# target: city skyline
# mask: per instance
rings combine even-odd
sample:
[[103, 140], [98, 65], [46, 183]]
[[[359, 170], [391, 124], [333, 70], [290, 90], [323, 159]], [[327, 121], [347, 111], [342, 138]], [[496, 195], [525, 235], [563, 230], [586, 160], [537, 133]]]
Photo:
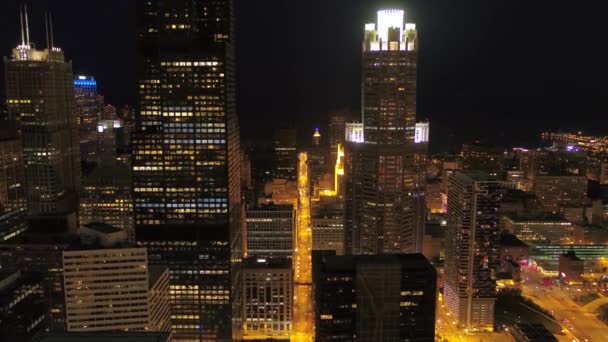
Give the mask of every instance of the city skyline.
[[45, 4], [38, 0], [15, 0], [15, 39], [0, 34], [0, 41], [14, 41], [4, 52], [0, 94], [0, 341], [67, 342], [73, 340], [183, 342], [269, 341], [294, 342], [450, 342], [493, 341], [602, 342], [608, 334], [608, 124], [600, 124], [607, 110], [583, 99], [604, 94], [602, 47], [585, 51], [592, 37], [576, 33], [597, 31], [600, 21], [577, 17], [579, 12], [508, 1], [466, 0], [454, 5], [426, 1], [300, 0], [177, 0], [89, 1], [61, 0]]
[[[435, 138], [430, 147], [434, 153], [476, 138], [509, 145], [522, 144], [507, 133], [512, 129], [519, 129], [527, 144], [536, 142], [541, 130], [550, 125], [552, 129], [570, 129], [598, 133], [598, 124], [606, 122], [596, 115], [605, 105], [600, 96], [608, 91], [602, 79], [608, 77], [607, 66], [601, 61], [608, 58], [608, 50], [594, 42], [601, 41], [601, 19], [597, 18], [606, 6], [600, 3], [583, 6], [547, 6], [537, 3], [471, 0], [443, 7], [438, 3], [418, 1], [395, 2], [412, 13], [422, 37], [421, 48], [419, 114], [431, 120], [431, 133]], [[381, 1], [354, 1], [338, 0], [288, 3], [297, 10], [290, 9], [286, 1], [266, 0], [261, 4], [239, 0], [235, 2], [236, 32], [240, 44], [237, 50], [237, 66], [239, 81], [237, 88], [237, 107], [245, 140], [260, 139], [273, 133], [258, 124], [261, 120], [279, 122], [289, 117], [284, 123], [306, 128], [299, 131], [299, 137], [306, 137], [315, 126], [324, 128], [328, 112], [346, 109], [359, 112], [360, 44], [363, 32], [357, 28], [372, 19], [374, 11], [387, 4]], [[112, 0], [101, 4], [60, 0], [49, 4], [31, 0], [32, 28], [38, 41], [43, 43], [43, 11], [53, 11], [56, 41], [66, 50], [68, 59], [74, 60], [74, 73], [95, 75], [102, 93], [107, 96], [109, 103], [135, 104], [134, 22], [127, 19], [135, 14], [134, 2]], [[18, 27], [18, 0], [0, 3], [1, 17], [8, 27]], [[269, 51], [268, 58], [258, 55], [255, 37], [265, 31], [273, 33], [274, 43], [266, 46]], [[3, 50], [11, 48], [18, 38], [18, 32], [7, 30], [0, 34]], [[566, 51], [573, 45], [589, 53], [566, 56], [555, 51]], [[87, 30], [71, 31], [73, 17]], [[277, 86], [289, 81], [287, 74], [298, 80], [293, 87]], [[273, 68], [257, 68], [269, 59]], [[270, 104], [261, 111], [260, 102], [263, 98]], [[309, 17], [317, 18], [314, 25], [305, 23]], [[97, 13], [94, 17], [85, 15], [91, 8]], [[279, 60], [280, 51], [287, 52], [287, 58]], [[106, 59], [96, 60], [99, 49]], [[330, 98], [325, 95], [330, 90], [335, 95]], [[525, 125], [518, 124], [517, 119], [526, 121]], [[514, 16], [518, 17], [516, 26], [512, 20]], [[122, 62], [117, 64], [112, 61], [120, 58]]]

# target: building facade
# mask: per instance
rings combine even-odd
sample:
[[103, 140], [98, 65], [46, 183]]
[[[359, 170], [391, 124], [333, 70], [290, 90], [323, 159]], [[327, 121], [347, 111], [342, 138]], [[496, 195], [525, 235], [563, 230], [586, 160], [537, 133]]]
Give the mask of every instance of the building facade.
[[297, 174], [296, 166], [297, 164], [297, 148], [296, 144], [297, 138], [297, 133], [295, 129], [287, 128], [276, 128], [274, 134], [273, 147], [274, 149], [275, 179], [284, 179], [292, 181], [296, 180]]
[[496, 283], [494, 271], [498, 266], [498, 244], [500, 240], [500, 233], [498, 212], [503, 191], [502, 184], [494, 180], [484, 173], [471, 171], [457, 171], [449, 178], [447, 222], [447, 238], [445, 262], [444, 289], [445, 302], [459, 324], [469, 329], [492, 330], [494, 322], [494, 305], [496, 298]]
[[137, 65], [139, 98], [136, 131], [132, 140], [132, 161], [134, 200], [135, 231], [138, 244], [147, 247], [152, 264], [168, 266], [171, 272], [172, 304], [172, 329], [176, 340], [201, 341], [205, 340], [228, 341], [243, 330], [232, 326], [239, 323], [232, 313], [241, 310], [232, 306], [240, 303], [238, 265], [241, 258], [241, 229], [243, 215], [240, 192], [239, 131], [235, 105], [233, 16], [232, 2], [228, 0], [196, 0], [137, 1], [138, 32]]
[[247, 257], [272, 258], [270, 257], [292, 258], [294, 246], [295, 218], [295, 210], [293, 205], [285, 205], [263, 204], [251, 209], [246, 210], [246, 245], [245, 249]]
[[273, 340], [289, 340], [291, 331], [293, 303], [293, 278], [291, 260], [283, 258], [264, 259], [256, 258], [249, 258], [244, 260], [243, 267], [243, 336], [245, 340], [258, 340], [262, 341]]
[[5, 58], [5, 66], [7, 101], [9, 120], [16, 125], [22, 146], [25, 175], [26, 195], [31, 225], [34, 229], [50, 231], [75, 230], [77, 226], [77, 196], [80, 183], [80, 161], [78, 123], [74, 110], [74, 88], [71, 62], [65, 61], [64, 54], [57, 46], [41, 50], [32, 47], [28, 41], [13, 49], [11, 59]]
[[97, 91], [97, 83], [94, 77], [90, 76], [80, 75], [74, 79], [74, 90], [76, 113], [78, 121], [81, 158], [83, 160], [93, 161], [97, 153], [97, 123], [101, 118], [102, 104], [98, 101], [99, 97]]
[[[169, 274], [166, 268], [159, 272], [155, 273], [148, 269], [146, 248], [118, 248], [70, 250], [63, 252], [63, 261], [67, 328], [69, 332], [130, 330], [137, 331], [170, 331], [169, 295]], [[153, 305], [160, 302], [165, 305]]]
[[315, 310], [315, 341], [435, 341], [436, 271], [426, 258], [420, 254], [357, 256], [338, 256], [330, 252], [314, 252], [313, 259]]

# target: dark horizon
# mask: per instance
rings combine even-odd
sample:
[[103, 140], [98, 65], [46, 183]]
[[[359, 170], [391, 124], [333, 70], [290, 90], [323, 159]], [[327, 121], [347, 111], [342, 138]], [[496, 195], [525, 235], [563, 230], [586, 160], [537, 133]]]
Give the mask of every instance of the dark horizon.
[[[429, 118], [431, 125], [431, 146], [434, 151], [453, 149], [468, 140], [482, 139], [498, 145], [533, 144], [541, 131], [550, 129], [581, 130], [591, 134], [605, 134], [607, 106], [608, 50], [602, 42], [608, 25], [601, 17], [606, 6], [602, 4], [568, 5], [561, 1], [552, 5], [519, 1], [496, 1], [468, 0], [456, 4], [417, 0], [413, 1], [393, 1], [390, 5], [406, 8], [406, 18], [417, 23], [420, 39], [418, 103], [418, 120]], [[359, 113], [360, 107], [360, 71], [362, 24], [373, 19], [376, 9], [387, 3], [380, 1], [345, 0], [287, 1], [273, 0], [257, 1], [235, 0], [237, 52], [237, 105], [243, 141], [262, 140], [271, 135], [273, 127], [296, 126], [303, 143], [308, 143], [314, 127], [325, 127], [328, 113], [343, 110]], [[58, 0], [51, 3], [29, 0], [31, 39], [44, 47], [43, 12], [52, 11], [55, 23], [55, 41], [72, 61], [75, 74], [91, 74], [98, 80], [100, 91], [109, 103], [120, 105], [135, 103], [135, 39], [135, 2], [114, 0], [93, 3], [73, 0]], [[0, 16], [5, 25], [0, 35], [3, 56], [7, 56], [18, 41], [18, 0], [10, 0], [0, 4]]]

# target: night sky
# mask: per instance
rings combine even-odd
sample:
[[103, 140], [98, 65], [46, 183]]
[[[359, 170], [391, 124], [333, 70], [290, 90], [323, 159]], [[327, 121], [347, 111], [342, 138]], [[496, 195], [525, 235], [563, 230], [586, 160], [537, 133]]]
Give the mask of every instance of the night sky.
[[[430, 118], [432, 147], [437, 151], [474, 139], [485, 139], [492, 143], [505, 144], [529, 143], [544, 129], [584, 130], [589, 133], [608, 134], [608, 22], [605, 18], [608, 8], [604, 1], [488, 0], [421, 0], [384, 2], [369, 0], [235, 0], [237, 47], [237, 99], [242, 135], [247, 141], [268, 137], [274, 126], [295, 125], [307, 139], [315, 126], [324, 127], [328, 113], [337, 110], [360, 111], [360, 52], [363, 24], [374, 20], [376, 10], [386, 4], [406, 8], [407, 17], [417, 23], [420, 41], [418, 118]], [[55, 41], [73, 62], [74, 73], [89, 73], [95, 75], [108, 102], [119, 105], [135, 103], [134, 48], [134, 1], [124, 0], [29, 0], [32, 39], [44, 47], [43, 12], [50, 9], [55, 16]], [[0, 5], [0, 51], [5, 57], [18, 42], [18, 0], [1, 0]]]

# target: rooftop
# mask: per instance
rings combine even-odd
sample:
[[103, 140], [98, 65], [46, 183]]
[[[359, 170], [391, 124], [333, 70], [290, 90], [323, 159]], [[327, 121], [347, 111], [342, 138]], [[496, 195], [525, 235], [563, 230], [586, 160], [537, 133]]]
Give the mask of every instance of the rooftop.
[[502, 235], [501, 233], [500, 244], [501, 246], [512, 247], [530, 247], [525, 243], [523, 242], [516, 236], [512, 234], [507, 233], [503, 233]]

